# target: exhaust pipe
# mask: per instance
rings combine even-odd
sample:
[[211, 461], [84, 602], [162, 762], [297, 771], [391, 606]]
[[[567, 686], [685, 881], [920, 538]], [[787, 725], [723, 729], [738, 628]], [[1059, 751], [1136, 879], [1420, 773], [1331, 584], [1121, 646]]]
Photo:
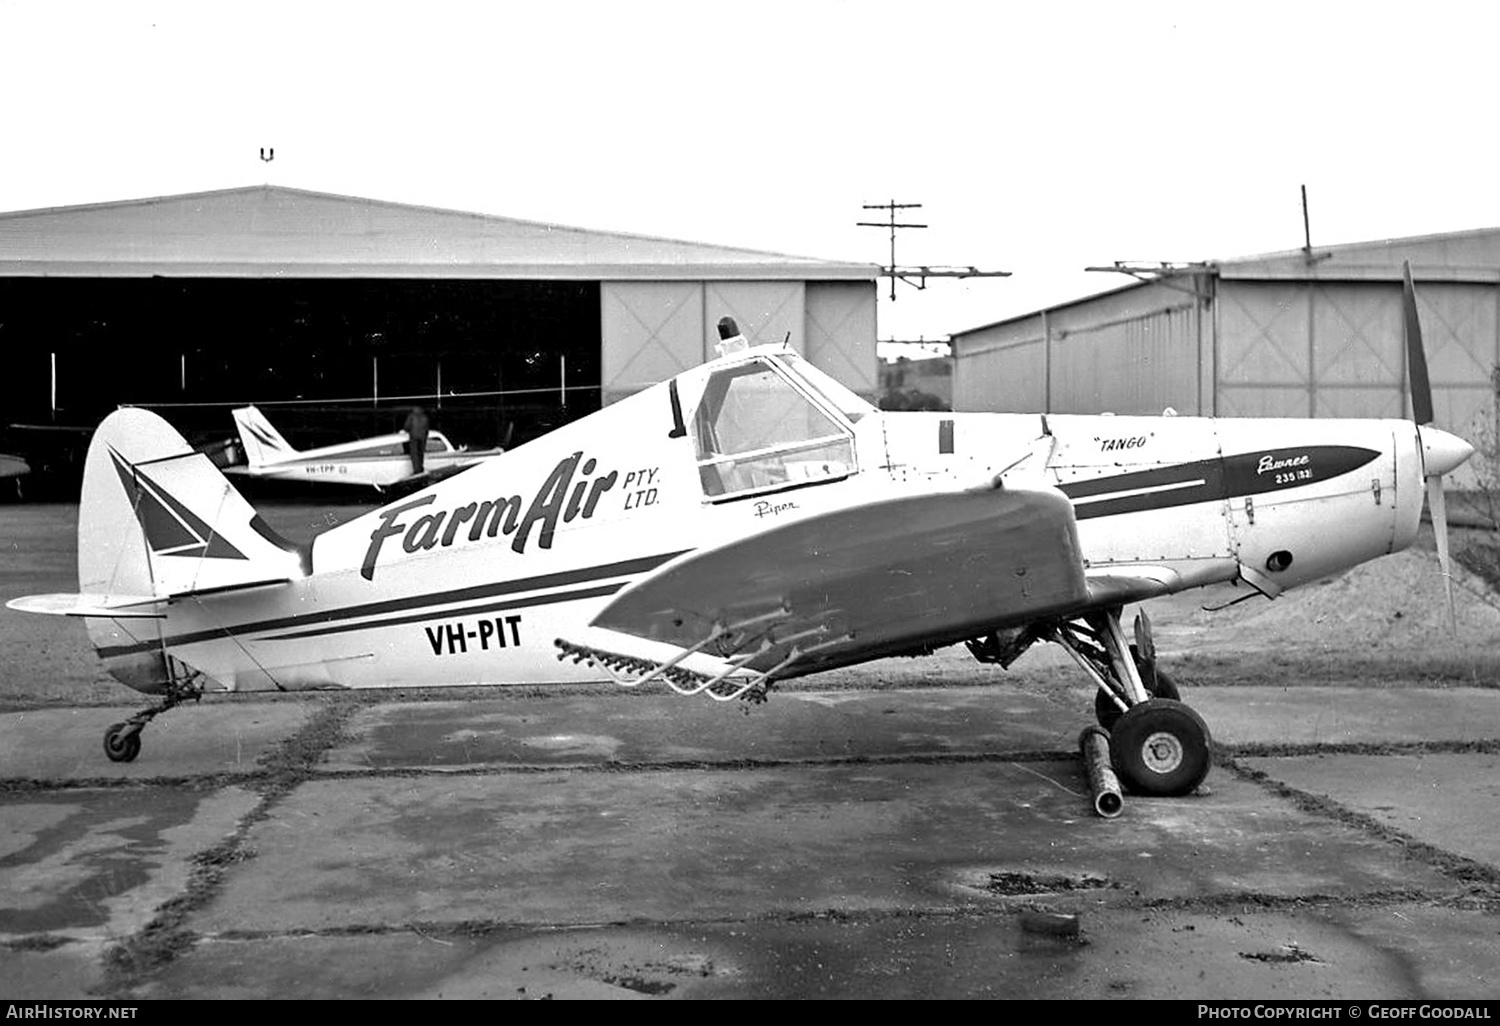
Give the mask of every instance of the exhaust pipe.
[[1102, 818], [1114, 818], [1119, 816], [1123, 809], [1123, 798], [1118, 780], [1112, 768], [1108, 732], [1098, 726], [1089, 726], [1082, 731], [1079, 740], [1080, 753], [1085, 765], [1087, 779], [1094, 811]]

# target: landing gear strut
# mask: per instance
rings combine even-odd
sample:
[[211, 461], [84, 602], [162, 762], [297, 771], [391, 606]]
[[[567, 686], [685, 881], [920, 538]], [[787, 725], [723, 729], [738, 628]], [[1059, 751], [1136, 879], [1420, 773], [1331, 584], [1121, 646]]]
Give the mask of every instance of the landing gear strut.
[[1205, 779], [1211, 764], [1211, 735], [1202, 718], [1180, 700], [1174, 683], [1156, 670], [1148, 620], [1141, 614], [1135, 621], [1136, 644], [1128, 643], [1120, 624], [1121, 607], [1109, 607], [1073, 621], [1053, 625], [1047, 638], [1061, 644], [1099, 687], [1095, 705], [1100, 724], [1111, 733], [1110, 749], [1114, 770], [1129, 791], [1147, 796], [1178, 796], [1191, 793]]
[[106, 756], [113, 762], [130, 762], [135, 760], [141, 749], [140, 733], [148, 723], [158, 715], [190, 699], [196, 702], [202, 697], [202, 687], [191, 680], [170, 680], [162, 702], [139, 712], [127, 720], [111, 725], [104, 734], [103, 747]]
[[[1151, 697], [1180, 701], [1180, 693], [1172, 678], [1156, 666], [1154, 656], [1143, 656], [1137, 644], [1131, 644], [1130, 649], [1131, 656], [1147, 692]], [[1122, 712], [1113, 692], [1102, 689], [1095, 692], [1095, 710], [1096, 720], [1105, 730], [1112, 731], [1121, 717]]]
[[1176, 685], [1156, 668], [1148, 621], [1143, 613], [1135, 619], [1135, 644], [1128, 643], [1120, 623], [1122, 608], [1117, 606], [1089, 613], [1077, 619], [1035, 625], [1002, 635], [998, 633], [968, 644], [971, 652], [982, 662], [997, 662], [1007, 666], [1037, 640], [1059, 643], [1097, 686], [1094, 710], [1101, 726], [1110, 732], [1111, 761], [1121, 782], [1133, 793], [1151, 796], [1177, 796], [1191, 793], [1205, 778], [1211, 765], [1211, 735], [1202, 718], [1180, 700]]

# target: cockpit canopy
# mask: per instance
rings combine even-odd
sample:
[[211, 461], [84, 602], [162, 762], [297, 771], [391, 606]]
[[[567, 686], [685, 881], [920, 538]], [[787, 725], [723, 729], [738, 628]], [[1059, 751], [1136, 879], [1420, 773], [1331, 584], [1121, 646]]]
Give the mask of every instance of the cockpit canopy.
[[730, 364], [711, 372], [691, 426], [703, 491], [710, 502], [844, 478], [858, 472], [852, 425], [875, 408], [788, 351]]

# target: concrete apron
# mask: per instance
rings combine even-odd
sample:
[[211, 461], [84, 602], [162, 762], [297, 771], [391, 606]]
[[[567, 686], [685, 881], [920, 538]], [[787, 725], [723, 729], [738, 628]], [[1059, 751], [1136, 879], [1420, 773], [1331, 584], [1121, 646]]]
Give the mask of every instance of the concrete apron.
[[1237, 906], [1211, 911], [1085, 908], [1076, 939], [1030, 931], [1023, 911], [787, 919], [538, 930], [441, 931], [426, 927], [383, 933], [207, 938], [139, 992], [149, 998], [434, 998], [461, 999], [829, 998], [1236, 999], [1391, 999], [1425, 997], [1492, 1000], [1500, 983], [1493, 915], [1397, 902], [1372, 908], [1311, 906], [1272, 912]]
[[[1449, 911], [1434, 924], [1430, 956], [1407, 928], [1399, 945], [1378, 930], [1392, 907], [1456, 892], [1453, 882], [1354, 829], [1297, 811], [1262, 788], [1225, 774], [1208, 794], [1180, 800], [1133, 800], [1122, 819], [1105, 822], [1085, 814], [1075, 765], [1043, 762], [629, 773], [579, 771], [320, 782], [305, 785], [251, 831], [245, 844], [256, 854], [186, 926], [208, 938], [143, 992], [148, 995], [287, 994], [473, 997], [691, 995], [794, 996], [1418, 995], [1429, 991], [1428, 975], [1467, 960], [1466, 980], [1485, 979], [1497, 951], [1492, 920]], [[1036, 932], [1028, 911], [1079, 915], [1076, 937], [1044, 919]], [[1456, 936], [1478, 946], [1456, 957]]]
[[[719, 763], [738, 761], [873, 759], [945, 754], [954, 756], [1076, 751], [1078, 733], [1093, 720], [1091, 694], [1075, 690], [1027, 691], [999, 687], [778, 693], [762, 706], [728, 705], [661, 694], [438, 701], [418, 704], [380, 704], [360, 711], [351, 722], [352, 740], [329, 753], [322, 770], [464, 769], [512, 765], [584, 765], [604, 762]], [[1203, 715], [1216, 741], [1230, 745], [1309, 745], [1342, 743], [1461, 742], [1500, 738], [1500, 689], [1396, 690], [1242, 687], [1190, 689], [1183, 698]]]
[[465, 770], [479, 767], [596, 765], [602, 763], [698, 764], [904, 758], [937, 755], [989, 755], [1026, 752], [1072, 753], [1079, 732], [1092, 718], [1092, 704], [1071, 705], [1045, 695], [1002, 688], [982, 689], [776, 693], [764, 705], [728, 704], [664, 694], [550, 697], [544, 700], [498, 699], [373, 706], [356, 713], [347, 731], [352, 740], [334, 749], [319, 769], [342, 772], [412, 768]]
[[[994, 995], [1031, 996], [1457, 996], [1493, 979], [1500, 949], [1492, 915], [1431, 906], [1462, 888], [1367, 829], [1297, 807], [1264, 787], [1216, 769], [1207, 794], [1176, 801], [1129, 800], [1119, 821], [1089, 817], [1077, 763], [1045, 759], [1072, 749], [1087, 708], [1001, 688], [778, 695], [750, 714], [674, 697], [575, 697], [383, 704], [360, 711], [315, 778], [260, 807], [218, 886], [181, 922], [199, 941], [158, 975], [133, 981], [138, 993], [165, 996], [631, 996]], [[215, 786], [11, 791], [0, 800], [8, 832], [0, 866], [0, 992], [21, 996], [81, 995], [100, 983], [96, 954], [188, 889], [190, 857], [222, 842], [261, 800], [223, 779]], [[1280, 689], [1203, 689], [1186, 696], [1215, 721], [1228, 708], [1238, 737], [1285, 742], [1284, 725], [1254, 704]], [[1464, 702], [1463, 741], [1485, 732], [1486, 695], [1399, 691], [1414, 711]], [[149, 727], [138, 772], [154, 750], [163, 776], [223, 773], [225, 752], [184, 771]], [[1082, 913], [1078, 936], [1027, 932], [1023, 908]], [[1358, 729], [1409, 743], [1414, 722], [1383, 709]], [[30, 713], [26, 742], [44, 753], [79, 740], [56, 732]], [[188, 722], [207, 708], [176, 710], [157, 723]], [[1426, 794], [1380, 798], [1421, 807]], [[1493, 802], [1473, 813], [1497, 826]], [[1344, 716], [1344, 695], [1322, 699]], [[97, 754], [100, 775], [121, 771]], [[314, 702], [254, 707], [307, 710]], [[289, 738], [301, 718], [272, 731]]]

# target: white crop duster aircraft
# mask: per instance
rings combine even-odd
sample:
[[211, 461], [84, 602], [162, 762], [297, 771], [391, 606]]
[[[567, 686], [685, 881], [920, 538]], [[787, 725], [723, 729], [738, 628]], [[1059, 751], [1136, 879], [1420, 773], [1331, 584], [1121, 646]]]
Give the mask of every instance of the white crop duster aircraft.
[[461, 474], [295, 545], [277, 536], [210, 463], [155, 414], [135, 408], [116, 411], [97, 429], [86, 464], [79, 529], [80, 594], [16, 598], [11, 608], [80, 617], [113, 676], [164, 701], [109, 729], [104, 748], [114, 761], [137, 757], [142, 726], [158, 713], [206, 690], [365, 688], [619, 679], [722, 700], [763, 698], [779, 680], [963, 641], [983, 660], [1007, 662], [1038, 639], [1063, 645], [1098, 688], [1097, 715], [1110, 729], [1115, 772], [1137, 794], [1187, 794], [1207, 775], [1212, 747], [1206, 724], [1149, 670], [1149, 643], [1135, 656], [1119, 621], [1125, 604], [1218, 582], [1241, 581], [1269, 596], [1408, 546], [1418, 531], [1425, 480], [1445, 571], [1447, 554], [1441, 478], [1472, 454], [1467, 442], [1436, 428], [1408, 274], [1408, 343], [1415, 421], [882, 413], [785, 348], [766, 345], [726, 354]]
[[289, 444], [258, 408], [253, 405], [232, 410], [246, 463], [225, 468], [226, 473], [259, 478], [366, 486], [382, 490], [391, 486], [440, 479], [474, 464], [498, 457], [504, 449], [471, 450], [454, 446], [442, 432], [432, 431], [425, 441], [423, 473], [415, 473], [407, 448], [409, 435], [404, 431], [301, 451]]

